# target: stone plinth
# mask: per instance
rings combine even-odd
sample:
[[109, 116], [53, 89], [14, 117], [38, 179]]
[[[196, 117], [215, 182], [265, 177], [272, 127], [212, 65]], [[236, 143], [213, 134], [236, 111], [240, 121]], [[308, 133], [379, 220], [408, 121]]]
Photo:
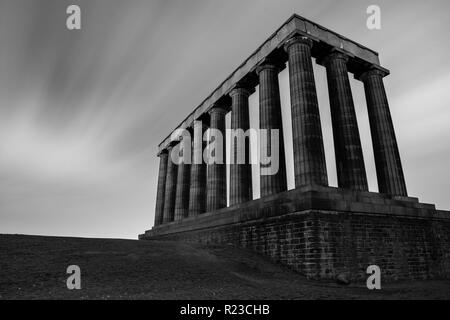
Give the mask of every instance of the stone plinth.
[[341, 272], [348, 272], [353, 279], [366, 279], [365, 269], [372, 264], [376, 264], [381, 268], [383, 280], [408, 279], [426, 279], [450, 276], [450, 212], [436, 210], [434, 205], [420, 203], [417, 198], [405, 197], [392, 197], [388, 195], [361, 191], [352, 191], [334, 188], [316, 186], [287, 191], [274, 196], [270, 196], [195, 217], [155, 227], [139, 237], [143, 239], [175, 240], [230, 244], [254, 250], [311, 278], [318, 279], [331, 279]]

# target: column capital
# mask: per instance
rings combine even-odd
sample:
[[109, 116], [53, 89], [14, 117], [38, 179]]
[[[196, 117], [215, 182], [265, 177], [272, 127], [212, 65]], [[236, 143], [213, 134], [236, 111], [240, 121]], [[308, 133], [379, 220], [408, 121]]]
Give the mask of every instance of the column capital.
[[243, 86], [239, 85], [235, 85], [231, 90], [229, 94], [230, 94], [231, 98], [232, 97], [238, 94], [243, 95], [247, 97], [252, 93], [249, 89]]
[[300, 43], [298, 44], [304, 44], [312, 48], [313, 44], [313, 39], [312, 41], [309, 37], [298, 35], [296, 35], [286, 41], [283, 47], [286, 52], [288, 52], [290, 47], [294, 44]]
[[354, 75], [355, 79], [359, 80], [364, 82], [368, 77], [373, 76], [379, 76], [383, 78], [390, 74], [389, 70], [386, 69], [380, 66], [375, 65], [371, 65], [364, 70]]
[[373, 76], [378, 76], [382, 78], [386, 76], [387, 75], [386, 72], [376, 68], [373, 68], [366, 71], [365, 71], [358, 76], [358, 79], [364, 82], [368, 77]]
[[225, 115], [227, 112], [226, 108], [223, 106], [219, 104], [213, 104], [211, 108], [207, 111], [209, 115], [217, 113]]
[[275, 70], [276, 72], [280, 72], [285, 67], [284, 63], [282, 63], [279, 61], [275, 61], [274, 59], [270, 58], [265, 58], [258, 64], [255, 70], [256, 73], [259, 77], [259, 73], [264, 70], [269, 69]]
[[163, 149], [159, 151], [158, 150], [157, 156], [159, 157], [164, 154], [168, 154], [168, 150], [167, 149]]
[[255, 71], [257, 75], [259, 75], [261, 71], [269, 69], [274, 71], [279, 72], [280, 68], [276, 65], [273, 63], [265, 63], [258, 65]]
[[321, 65], [325, 66], [332, 60], [342, 60], [346, 63], [349, 61], [350, 55], [339, 50], [334, 49], [327, 54], [326, 54], [316, 60], [319, 65]]

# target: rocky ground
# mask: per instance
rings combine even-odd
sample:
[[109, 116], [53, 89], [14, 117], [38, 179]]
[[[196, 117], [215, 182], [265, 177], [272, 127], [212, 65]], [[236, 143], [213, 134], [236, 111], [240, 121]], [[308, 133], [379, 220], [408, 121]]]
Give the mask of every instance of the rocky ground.
[[[450, 280], [402, 282], [390, 284], [382, 283], [382, 289], [377, 291], [369, 291], [363, 283], [343, 286], [333, 282], [313, 281], [248, 251], [227, 246], [211, 246], [173, 242], [50, 237], [15, 235], [0, 235], [0, 299], [450, 299]], [[67, 277], [66, 270], [69, 265], [78, 265], [81, 269], [81, 290], [68, 290], [66, 284]]]

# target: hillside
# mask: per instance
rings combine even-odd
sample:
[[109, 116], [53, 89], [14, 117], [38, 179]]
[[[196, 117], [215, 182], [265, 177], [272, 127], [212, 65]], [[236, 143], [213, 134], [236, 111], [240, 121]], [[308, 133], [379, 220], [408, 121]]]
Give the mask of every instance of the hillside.
[[[208, 246], [175, 242], [49, 237], [17, 235], [0, 235], [0, 299], [34, 299], [38, 298], [51, 299], [59, 298], [64, 299], [324, 299], [417, 298], [450, 298], [450, 281], [404, 282], [387, 285], [382, 282], [382, 290], [375, 292], [369, 291], [362, 283], [346, 287], [330, 282], [318, 282], [308, 280], [284, 267], [274, 264], [263, 258], [248, 251], [227, 246]], [[68, 290], [66, 286], [66, 268], [70, 265], [78, 265], [81, 269], [82, 290]]]

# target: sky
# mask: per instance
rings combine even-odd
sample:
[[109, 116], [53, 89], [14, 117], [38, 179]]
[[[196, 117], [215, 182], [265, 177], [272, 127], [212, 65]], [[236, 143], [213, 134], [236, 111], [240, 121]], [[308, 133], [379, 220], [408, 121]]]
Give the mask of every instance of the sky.
[[[423, 202], [434, 203], [441, 209], [450, 209], [450, 125], [450, 68], [448, 35], [450, 3], [446, 0], [419, 1], [343, 0], [270, 0], [89, 0], [0, 0], [0, 233], [10, 233], [134, 239], [153, 225], [159, 160], [156, 154], [158, 144], [245, 59], [294, 13], [305, 17], [379, 52], [381, 64], [392, 71], [385, 81], [409, 194]], [[370, 191], [377, 191], [377, 187], [366, 105], [362, 84], [350, 77], [369, 183]], [[330, 185], [336, 186], [336, 179], [328, 95], [324, 68], [314, 63]], [[285, 140], [291, 138], [288, 72], [287, 68], [279, 74]], [[381, 30], [368, 30], [366, 8], [373, 3], [381, 7]], [[68, 30], [66, 9], [72, 3], [81, 7], [81, 30]], [[251, 126], [258, 127], [258, 90], [250, 98]], [[292, 146], [286, 145], [288, 172], [292, 172]], [[259, 197], [257, 176], [255, 167], [254, 198]], [[293, 189], [293, 175], [289, 174], [288, 186]]]

